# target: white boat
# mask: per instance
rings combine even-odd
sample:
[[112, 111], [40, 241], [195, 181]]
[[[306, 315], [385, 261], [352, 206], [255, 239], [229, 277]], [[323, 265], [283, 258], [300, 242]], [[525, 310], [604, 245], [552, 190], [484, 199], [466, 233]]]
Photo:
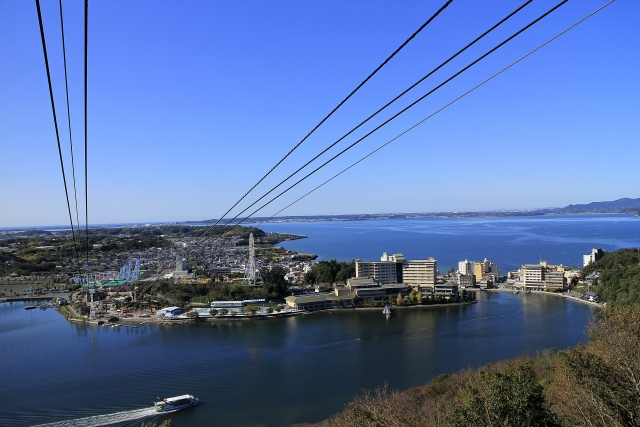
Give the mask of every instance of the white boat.
[[154, 407], [156, 411], [161, 412], [165, 412], [174, 411], [187, 408], [193, 406], [199, 405], [199, 400], [191, 395], [182, 395], [178, 396], [169, 398], [164, 398], [158, 397], [159, 401], [154, 403]]
[[391, 310], [389, 306], [385, 306], [383, 310], [383, 314], [388, 317], [391, 316]]

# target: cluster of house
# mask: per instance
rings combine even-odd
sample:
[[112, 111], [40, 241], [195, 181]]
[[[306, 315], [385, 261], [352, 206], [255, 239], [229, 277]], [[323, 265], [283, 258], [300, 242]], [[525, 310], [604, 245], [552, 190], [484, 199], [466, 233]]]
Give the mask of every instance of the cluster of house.
[[[528, 264], [522, 265], [520, 269], [508, 273], [507, 280], [507, 285], [522, 290], [551, 291], [561, 291], [565, 289], [568, 281], [575, 277], [579, 276], [580, 272], [576, 270], [568, 268], [561, 264], [557, 265], [548, 264], [547, 261], [541, 261], [537, 264]], [[586, 266], [593, 262], [597, 261], [604, 255], [605, 251], [599, 248], [593, 248], [591, 253], [583, 256], [583, 265]], [[593, 272], [585, 278], [588, 284], [598, 276], [598, 272]]]
[[458, 269], [454, 276], [455, 282], [462, 288], [473, 288], [477, 287], [484, 289], [497, 282], [499, 277], [499, 273], [498, 266], [485, 258], [482, 262], [465, 260], [458, 263]]

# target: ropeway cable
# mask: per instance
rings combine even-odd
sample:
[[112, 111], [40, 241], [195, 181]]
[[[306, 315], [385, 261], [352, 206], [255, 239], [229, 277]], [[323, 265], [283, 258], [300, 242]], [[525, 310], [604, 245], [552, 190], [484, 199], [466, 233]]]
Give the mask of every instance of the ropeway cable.
[[[457, 52], [425, 75], [367, 118], [322, 151], [259, 198], [226, 223], [225, 227], [235, 220], [241, 215], [278, 188], [283, 184], [325, 153], [358, 129], [388, 107], [447, 64], [491, 32], [508, 20], [534, 0], [528, 0], [505, 17], [465, 46]], [[221, 218], [206, 231], [194, 244], [195, 247], [200, 244], [205, 236], [223, 219]], [[228, 211], [223, 217], [230, 212]]]
[[[232, 210], [268, 176], [291, 154], [328, 119], [349, 99], [366, 83], [401, 50], [414, 38], [445, 9], [451, 4], [453, 0], [447, 0], [447, 2], [431, 16], [406, 40], [388, 57], [368, 76], [324, 118], [274, 166], [255, 184], [226, 212], [198, 238], [196, 240], [185, 256], [187, 256], [191, 250], [201, 244], [206, 237], [224, 218]], [[158, 279], [162, 274], [152, 283], [152, 285], [156, 283]], [[528, 3], [533, 0], [529, 0]]]
[[[245, 218], [231, 226], [229, 231], [234, 229], [243, 222], [290, 190], [351, 148], [378, 130], [425, 98], [469, 68], [530, 27], [568, 1], [564, 0], [511, 36], [460, 71], [420, 98], [373, 130], [301, 179], [273, 198]], [[395, 101], [412, 89], [418, 84], [438, 70], [507, 20], [531, 2], [531, 0], [529, 0], [516, 9], [496, 24], [475, 39], [455, 54], [426, 75], [421, 79], [372, 115], [303, 166], [234, 217], [226, 222], [222, 227], [228, 226], [242, 214], [277, 188], [325, 152], [332, 147]], [[220, 218], [192, 246], [183, 257], [188, 256], [196, 247], [202, 243], [202, 237], [206, 236], [221, 220]], [[152, 285], [156, 283], [160, 276], [157, 276]]]
[[88, 0], [85, 0], [84, 5], [84, 160], [85, 190], [85, 221], [86, 243], [86, 250], [87, 272], [89, 268], [89, 230], [88, 226], [89, 222], [88, 217]]
[[341, 171], [272, 215], [255, 226], [259, 227], [267, 222], [271, 219], [331, 181], [344, 173], [404, 135], [447, 108], [509, 69], [553, 41], [588, 19], [596, 14], [614, 2], [616, 0], [612, 0], [580, 20], [529, 52], [471, 89], [433, 113], [396, 136], [346, 168]]
[[[368, 133], [299, 180], [261, 206], [246, 217], [232, 225], [229, 231], [234, 229], [249, 218], [312, 175], [343, 154], [347, 151], [408, 110], [437, 90], [482, 60], [514, 38], [569, 1], [563, 0], [500, 43], [456, 73], [427, 93], [378, 126]], [[225, 227], [233, 222], [244, 212], [280, 185], [281, 183], [275, 187], [247, 208], [225, 223], [223, 227]], [[186, 256], [197, 246], [194, 244], [185, 255]], [[152, 285], [156, 283], [160, 276], [157, 276]], [[516, 12], [526, 5], [528, 2], [516, 10]], [[514, 14], [512, 13], [505, 19], [502, 22]], [[213, 226], [206, 231], [212, 230]], [[216, 224], [220, 221], [219, 219]]]
[[50, 98], [58, 148], [60, 163], [62, 174], [69, 217], [76, 255], [78, 258], [77, 246], [70, 204], [63, 159], [58, 125], [51, 79], [47, 53], [44, 29], [42, 19], [40, 4], [39, 0], [36, 0], [36, 5], [38, 17], [41, 38], [44, 58], [47, 76]]
[[[567, 2], [569, 0], [563, 0], [531, 22], [491, 49], [428, 92], [391, 117], [368, 133], [341, 151], [280, 193], [261, 206], [246, 217], [240, 221], [235, 223], [231, 229], [233, 229], [243, 222], [290, 190], [324, 167], [328, 164], [380, 129], [442, 87], [507, 43], [551, 13]], [[224, 225], [228, 225], [240, 215], [238, 215]]]
[[255, 184], [226, 212], [207, 230], [197, 239], [194, 245], [198, 245], [205, 236], [217, 225], [250, 193], [266, 178], [287, 158], [310, 136], [328, 119], [349, 99], [401, 50], [427, 26], [434, 19], [445, 9], [446, 9], [453, 0], [447, 0], [447, 2], [439, 9], [424, 23], [406, 40], [367, 77], [345, 98], [326, 116], [300, 141], [281, 159]]
[[70, 108], [68, 84], [65, 38], [64, 32], [63, 15], [63, 9], [62, 0], [59, 0], [61, 34], [63, 58], [64, 69], [66, 101], [70, 147], [72, 171], [74, 196], [75, 202], [76, 224], [77, 230], [79, 233], [79, 222], [78, 203], [75, 171], [74, 156], [72, 137], [72, 130], [70, 116]]
[[[458, 76], [517, 36], [566, 3], [569, 0], [563, 0], [509, 37], [450, 77], [446, 80], [402, 110], [358, 140], [327, 161], [279, 194], [273, 198], [246, 217], [233, 225], [229, 231], [233, 229], [281, 196], [306, 179], [366, 138], [414, 106], [428, 96]], [[224, 226], [227, 226], [239, 216], [238, 215], [227, 222]], [[159, 277], [151, 284], [155, 284]]]

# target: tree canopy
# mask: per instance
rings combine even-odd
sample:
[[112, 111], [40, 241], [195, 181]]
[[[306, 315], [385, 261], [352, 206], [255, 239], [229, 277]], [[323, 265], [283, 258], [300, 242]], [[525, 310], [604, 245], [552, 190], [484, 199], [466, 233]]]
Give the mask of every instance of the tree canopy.
[[336, 282], [346, 283], [348, 279], [355, 276], [355, 261], [348, 262], [339, 262], [334, 259], [327, 261], [321, 261], [313, 266], [310, 272], [305, 275], [305, 282], [309, 284], [324, 283], [330, 284]]
[[582, 272], [583, 277], [595, 271], [599, 271], [599, 278], [594, 281], [594, 291], [598, 293], [609, 306], [618, 307], [632, 305], [640, 305], [640, 249], [623, 249], [614, 252], [606, 253], [600, 260], [585, 267]]

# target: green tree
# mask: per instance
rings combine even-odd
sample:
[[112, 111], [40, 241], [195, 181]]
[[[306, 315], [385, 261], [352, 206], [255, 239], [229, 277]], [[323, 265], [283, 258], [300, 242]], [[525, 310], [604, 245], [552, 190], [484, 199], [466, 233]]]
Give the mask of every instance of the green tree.
[[501, 371], [490, 370], [486, 371], [482, 370], [474, 374], [460, 391], [456, 399], [456, 410], [449, 417], [449, 423], [453, 426], [460, 427], [509, 426], [560, 426], [558, 421], [545, 404], [543, 396], [543, 388], [537, 379], [530, 363], [507, 362], [507, 366]]
[[331, 284], [335, 282], [340, 282], [345, 283], [350, 278], [355, 276], [355, 260], [348, 263], [344, 262], [338, 262], [334, 259], [329, 261], [322, 261], [314, 265], [311, 270], [305, 276], [305, 283], [310, 284], [324, 283]]
[[416, 289], [412, 289], [409, 295], [409, 302], [414, 303], [417, 301], [417, 294], [415, 290]]
[[210, 313], [211, 316], [217, 316], [219, 314], [219, 310], [215, 309], [210, 309], [209, 313]]
[[226, 316], [229, 312], [229, 310], [225, 308], [221, 308], [219, 312], [222, 316]]
[[286, 296], [288, 288], [288, 283], [285, 278], [287, 272], [282, 266], [277, 266], [270, 269], [264, 268], [260, 270], [265, 284], [264, 286], [267, 293], [268, 298], [275, 299], [280, 299]]
[[423, 295], [421, 291], [419, 291], [416, 296], [418, 304], [422, 305], [423, 303]]

